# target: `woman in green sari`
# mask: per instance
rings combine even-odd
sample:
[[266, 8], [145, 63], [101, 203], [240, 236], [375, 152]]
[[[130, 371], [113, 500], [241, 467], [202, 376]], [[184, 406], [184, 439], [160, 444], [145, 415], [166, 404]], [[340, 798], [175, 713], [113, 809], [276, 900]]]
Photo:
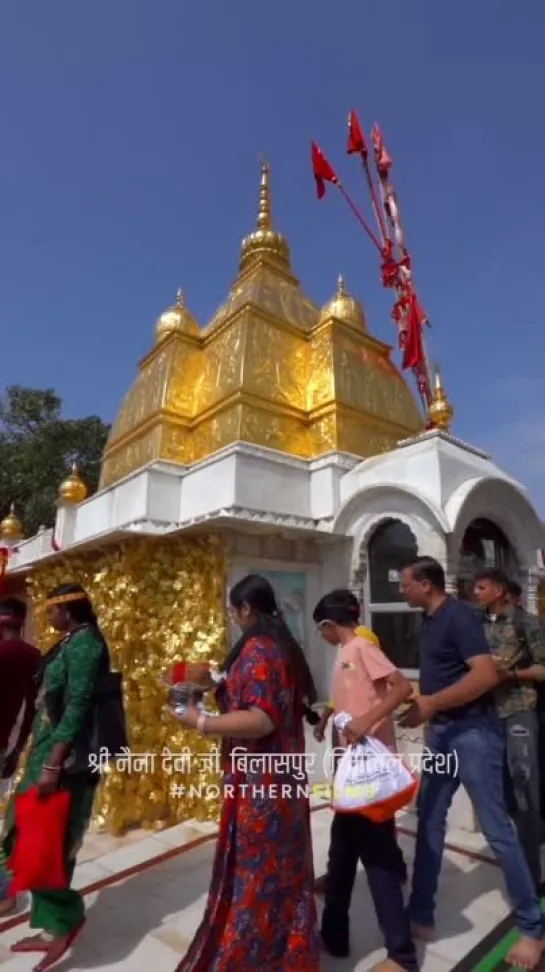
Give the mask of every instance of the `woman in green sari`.
[[[85, 754], [85, 739], [97, 677], [108, 659], [108, 650], [89, 599], [81, 585], [67, 584], [56, 588], [47, 597], [47, 607], [50, 624], [64, 636], [44, 657], [38, 676], [39, 686], [36, 717], [33, 726], [31, 744], [24, 775], [14, 794], [23, 793], [35, 786], [44, 797], [59, 789], [68, 789], [71, 795], [70, 813], [65, 855], [65, 860], [69, 884], [73, 877], [77, 855], [90, 821], [99, 775], [89, 769], [89, 753]], [[61, 891], [44, 889], [32, 891], [31, 927], [40, 930], [38, 934], [23, 939], [11, 947], [18, 953], [45, 953], [34, 972], [43, 972], [55, 964], [70, 948], [85, 922], [84, 901], [79, 892], [69, 887]], [[16, 838], [13, 796], [7, 810], [3, 842], [4, 854], [9, 858]]]

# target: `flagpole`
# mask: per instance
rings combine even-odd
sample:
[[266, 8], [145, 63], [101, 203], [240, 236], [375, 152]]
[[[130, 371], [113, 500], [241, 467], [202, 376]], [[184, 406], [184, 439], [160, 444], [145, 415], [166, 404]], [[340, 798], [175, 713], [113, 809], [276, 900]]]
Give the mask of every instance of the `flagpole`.
[[368, 158], [364, 152], [360, 152], [361, 159], [366, 178], [371, 196], [372, 206], [382, 237], [383, 245], [385, 245], [389, 240], [383, 213], [380, 209], [368, 162]]
[[371, 241], [380, 253], [382, 250], [381, 244], [366, 222], [342, 184], [338, 181], [336, 184], [338, 188], [358, 220]]

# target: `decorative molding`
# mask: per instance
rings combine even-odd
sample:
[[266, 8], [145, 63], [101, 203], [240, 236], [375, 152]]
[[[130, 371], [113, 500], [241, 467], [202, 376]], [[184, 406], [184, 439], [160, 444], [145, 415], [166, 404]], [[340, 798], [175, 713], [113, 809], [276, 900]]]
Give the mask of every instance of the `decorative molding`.
[[180, 530], [204, 523], [220, 520], [230, 520], [275, 526], [284, 529], [295, 529], [317, 533], [317, 521], [310, 518], [296, 516], [288, 514], [278, 514], [234, 506], [218, 509], [180, 522], [176, 528]]
[[223, 448], [196, 462], [189, 467], [183, 467], [185, 472], [192, 474], [200, 469], [206, 468], [226, 458], [240, 455], [267, 460], [276, 464], [304, 470], [308, 469], [310, 460], [291, 456], [276, 450], [263, 446], [255, 446], [246, 442], [240, 441]]
[[362, 463], [363, 459], [352, 454], [336, 452], [329, 452], [315, 459], [307, 460], [311, 472], [318, 471], [324, 468], [332, 467], [340, 469], [348, 472]]
[[490, 455], [478, 448], [469, 444], [462, 440], [450, 434], [437, 429], [432, 429], [417, 436], [401, 440], [397, 445], [398, 449], [406, 448], [418, 444], [427, 442], [435, 439], [439, 439], [464, 450], [486, 461], [491, 461]]
[[358, 600], [360, 604], [364, 604], [364, 599], [365, 587], [368, 571], [368, 551], [367, 542], [362, 541], [357, 545], [355, 545], [352, 560], [350, 575], [349, 587]]

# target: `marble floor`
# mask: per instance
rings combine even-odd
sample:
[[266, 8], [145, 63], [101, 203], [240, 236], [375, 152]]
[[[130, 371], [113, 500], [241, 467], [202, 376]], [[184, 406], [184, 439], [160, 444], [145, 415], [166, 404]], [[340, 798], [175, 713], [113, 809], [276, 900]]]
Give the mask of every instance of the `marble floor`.
[[[205, 904], [213, 857], [215, 826], [205, 824], [183, 824], [152, 836], [138, 832], [120, 840], [90, 833], [82, 851], [75, 879], [78, 887], [85, 890], [89, 921], [69, 957], [56, 966], [60, 972], [125, 969], [135, 972], [173, 972], [199, 924]], [[503, 894], [501, 876], [485, 848], [481, 836], [450, 830], [441, 887], [438, 921], [438, 940], [423, 953], [422, 972], [447, 972], [493, 928], [509, 910]], [[353, 956], [346, 960], [323, 959], [322, 972], [366, 972], [383, 956], [378, 931], [363, 872], [359, 873], [353, 901]], [[0, 966], [8, 972], [30, 972], [37, 959], [11, 955], [9, 946], [27, 932], [23, 901], [19, 917], [0, 923]], [[331, 814], [328, 805], [315, 801], [312, 818], [316, 873], [323, 873], [327, 855]], [[400, 839], [409, 864], [413, 858], [415, 820], [410, 813], [400, 817]]]

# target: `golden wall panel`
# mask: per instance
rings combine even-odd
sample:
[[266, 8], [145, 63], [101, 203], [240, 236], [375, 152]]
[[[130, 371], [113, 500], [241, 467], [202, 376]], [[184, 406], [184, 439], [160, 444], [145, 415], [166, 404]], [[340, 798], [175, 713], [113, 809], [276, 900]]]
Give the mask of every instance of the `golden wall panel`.
[[310, 427], [311, 456], [316, 457], [337, 449], [338, 434], [337, 433], [337, 422], [336, 409], [327, 414], [320, 416], [312, 421]]
[[340, 403], [416, 431], [421, 428], [421, 419], [409, 389], [387, 359], [381, 356], [373, 349], [357, 341], [336, 333], [334, 343], [334, 364], [336, 399]]
[[306, 458], [311, 455], [311, 449], [308, 426], [304, 420], [270, 410], [257, 407], [253, 404], [244, 403], [242, 407], [241, 440], [285, 452], [289, 454]]
[[195, 389], [196, 409], [196, 414], [200, 415], [207, 409], [233, 394], [240, 386], [243, 364], [245, 330], [243, 318], [233, 321], [231, 327], [218, 331], [206, 345], [203, 352], [204, 356], [202, 379], [200, 385]]
[[219, 411], [214, 415], [198, 423], [192, 432], [189, 447], [191, 457], [189, 461], [196, 462], [233, 443], [240, 440], [241, 416], [241, 403], [233, 403]]
[[112, 452], [108, 449], [103, 463], [101, 473], [100, 488], [105, 488], [160, 457], [161, 429], [157, 427], [141, 433]]
[[331, 337], [331, 325], [319, 329], [310, 336], [309, 347], [309, 363], [306, 402], [306, 407], [310, 409], [329, 402], [335, 398], [335, 379], [333, 363], [333, 349]]
[[167, 409], [182, 417], [194, 417], [197, 413], [197, 403], [204, 378], [204, 356], [202, 348], [179, 339], [174, 346], [170, 362], [169, 378], [165, 390], [163, 405]]
[[244, 359], [244, 366], [242, 386], [245, 392], [250, 392], [277, 403], [304, 410], [306, 405], [306, 391], [308, 379], [308, 345], [303, 335], [298, 335], [258, 318], [246, 323], [247, 332]]
[[337, 416], [337, 448], [342, 451], [366, 458], [386, 452], [396, 447], [400, 437], [395, 431], [386, 430], [375, 426], [358, 415], [339, 408]]
[[[223, 542], [213, 536], [196, 539], [170, 538], [166, 541], [136, 539], [86, 556], [62, 558], [35, 571], [30, 578], [30, 590], [35, 612], [36, 642], [43, 651], [51, 645], [55, 636], [47, 627], [43, 604], [46, 593], [59, 583], [80, 582], [88, 591], [111, 650], [113, 668], [123, 672], [129, 733], [133, 753], [155, 755], [152, 772], [131, 774], [115, 769], [107, 774], [98, 794], [95, 819], [116, 835], [134, 825], [158, 829], [192, 818], [206, 820], [218, 817], [218, 800], [185, 796], [182, 800], [172, 797], [172, 783], [202, 785], [218, 783], [216, 773], [205, 772], [203, 756], [212, 749], [212, 742], [185, 730], [165, 710], [165, 690], [158, 679], [177, 660], [224, 660], [227, 642], [225, 609], [226, 555]], [[164, 771], [163, 749], [180, 754], [187, 748], [194, 754], [186, 773], [170, 775]]]
[[126, 434], [134, 430], [161, 409], [166, 390], [167, 382], [170, 371], [171, 350], [166, 347], [163, 351], [146, 362], [125, 399], [112, 428], [109, 440], [112, 444]]

